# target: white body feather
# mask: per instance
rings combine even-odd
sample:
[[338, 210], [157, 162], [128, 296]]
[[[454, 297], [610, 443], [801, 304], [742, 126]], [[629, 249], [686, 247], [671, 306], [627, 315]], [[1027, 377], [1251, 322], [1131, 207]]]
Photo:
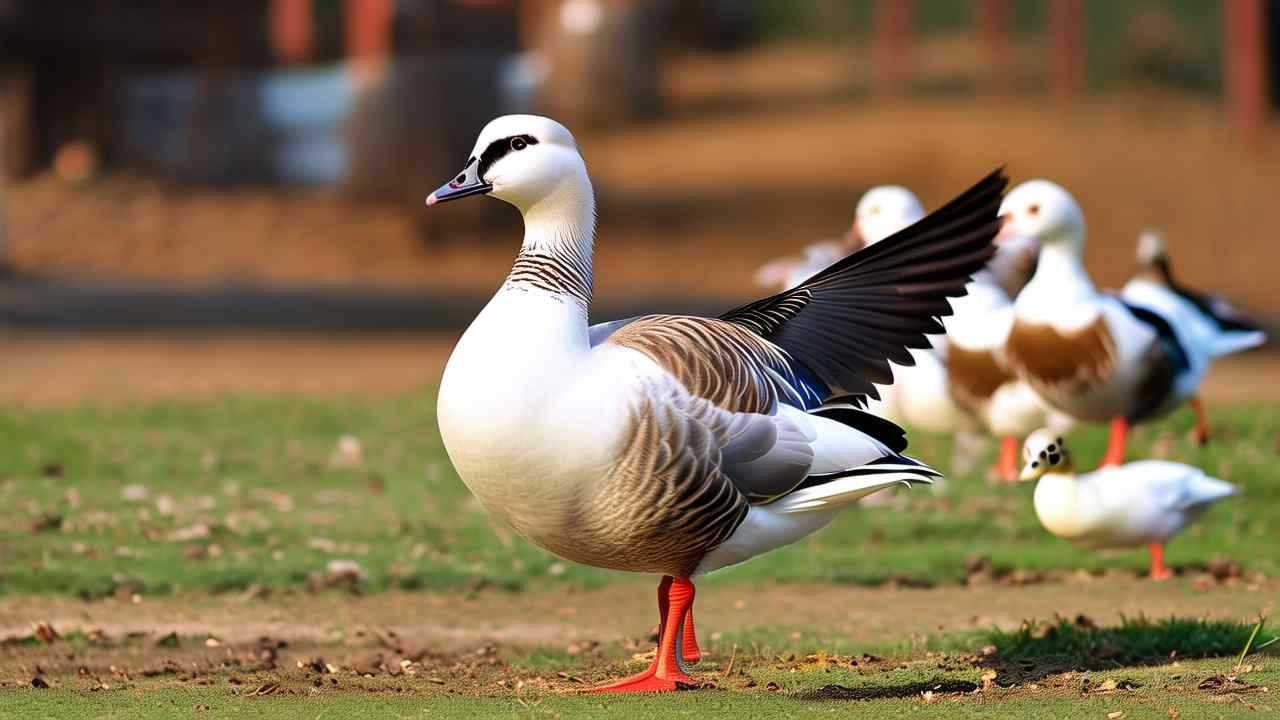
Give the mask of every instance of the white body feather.
[[1052, 534], [1088, 548], [1120, 547], [1165, 542], [1184, 528], [1212, 504], [1236, 493], [1235, 487], [1186, 464], [1150, 460], [1130, 463], [1081, 475], [1047, 473], [1039, 480], [1034, 493], [1034, 506], [1042, 525]]

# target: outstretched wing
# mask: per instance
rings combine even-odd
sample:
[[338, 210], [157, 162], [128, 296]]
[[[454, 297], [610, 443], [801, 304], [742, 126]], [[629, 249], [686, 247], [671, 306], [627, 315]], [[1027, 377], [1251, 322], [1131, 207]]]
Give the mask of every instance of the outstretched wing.
[[945, 332], [939, 318], [952, 314], [947, 298], [963, 296], [965, 283], [988, 262], [995, 250], [992, 241], [1000, 226], [998, 211], [1007, 178], [999, 169], [935, 212], [889, 238], [851, 254], [792, 289], [731, 310], [720, 319], [744, 327], [785, 351], [797, 376], [811, 384], [821, 384], [820, 394], [879, 397], [872, 383], [891, 383], [893, 378], [889, 363], [914, 364], [908, 349], [930, 347], [927, 335]]

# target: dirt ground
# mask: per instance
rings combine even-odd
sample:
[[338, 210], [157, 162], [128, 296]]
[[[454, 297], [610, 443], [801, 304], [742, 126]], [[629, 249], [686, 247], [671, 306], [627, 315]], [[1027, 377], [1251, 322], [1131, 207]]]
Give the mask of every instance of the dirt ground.
[[[541, 590], [516, 594], [488, 591], [466, 596], [394, 592], [365, 597], [337, 594], [286, 593], [266, 598], [238, 596], [187, 596], [107, 599], [88, 603], [69, 599], [7, 597], [0, 604], [0, 663], [0, 682], [25, 684], [36, 667], [48, 678], [98, 674], [131, 674], [196, 671], [223, 658], [260, 653], [269, 645], [272, 662], [287, 669], [320, 656], [335, 667], [356, 668], [375, 657], [468, 658], [516, 654], [540, 648], [564, 658], [598, 650], [612, 656], [649, 649], [645, 636], [654, 623], [652, 586], [624, 581], [600, 590]], [[1280, 584], [1273, 580], [1256, 583], [1201, 584], [1181, 578], [1161, 585], [1119, 573], [1098, 577], [1081, 574], [1053, 582], [1018, 587], [1005, 585], [953, 586], [925, 590], [817, 585], [748, 587], [707, 583], [698, 590], [698, 624], [710, 657], [732, 650], [720, 639], [726, 634], [763, 628], [776, 632], [795, 628], [818, 633], [820, 644], [834, 640], [875, 649], [894, 643], [917, 643], [934, 634], [999, 627], [1012, 630], [1025, 620], [1084, 615], [1098, 622], [1117, 623], [1121, 616], [1167, 617], [1173, 615], [1245, 621], [1273, 605]], [[24, 642], [42, 623], [60, 636], [86, 637], [89, 645], [69, 654], [57, 647]], [[449, 676], [465, 684], [462, 674]]]
[[[129, 335], [125, 334], [74, 335], [0, 332], [0, 353], [5, 371], [0, 374], [0, 404], [34, 407], [89, 403], [120, 403], [172, 398], [200, 398], [239, 392], [336, 395], [347, 394], [390, 394], [431, 387], [438, 382], [456, 336], [431, 334], [350, 335], [186, 334]], [[1280, 402], [1280, 354], [1263, 351], [1223, 359], [1215, 365], [1203, 389], [1210, 403]]]

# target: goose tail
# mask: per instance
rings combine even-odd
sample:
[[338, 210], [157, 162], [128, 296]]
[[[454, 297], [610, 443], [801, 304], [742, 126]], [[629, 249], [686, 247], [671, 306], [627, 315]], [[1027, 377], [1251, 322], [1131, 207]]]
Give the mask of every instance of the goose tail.
[[940, 472], [912, 458], [901, 455], [889, 455], [862, 466], [834, 472], [811, 475], [795, 490], [777, 501], [776, 509], [783, 513], [794, 513], [830, 510], [856, 502], [876, 492], [895, 487], [922, 484], [928, 485], [943, 477]]

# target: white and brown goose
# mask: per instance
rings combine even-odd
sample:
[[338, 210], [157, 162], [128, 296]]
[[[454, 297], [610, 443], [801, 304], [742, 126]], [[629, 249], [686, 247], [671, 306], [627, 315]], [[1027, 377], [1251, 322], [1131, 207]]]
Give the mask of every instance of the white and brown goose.
[[525, 221], [524, 241], [508, 279], [462, 336], [447, 364], [438, 397], [438, 417], [444, 445], [460, 477], [486, 508], [536, 544], [567, 559], [596, 567], [659, 574], [659, 651], [647, 671], [602, 688], [615, 691], [668, 691], [690, 681], [685, 665], [699, 655], [692, 624], [693, 578], [794, 542], [826, 525], [842, 509], [873, 492], [904, 483], [929, 482], [937, 472], [900, 454], [907, 447], [902, 429], [856, 409], [875, 383], [890, 381], [888, 360], [903, 361], [910, 347], [923, 347], [969, 278], [990, 258], [1004, 176], [993, 174], [912, 228], [840, 261], [793, 289], [711, 318], [655, 314], [589, 327], [596, 205], [585, 165], [570, 131], [548, 118], [521, 115], [500, 117], [484, 127], [461, 174], [428, 196], [427, 205], [488, 193], [519, 208]]
[[1036, 239], [1041, 246], [1036, 272], [1015, 301], [1013, 323], [1005, 347], [1005, 356], [1014, 371], [1053, 407], [1082, 422], [1111, 422], [1111, 437], [1102, 465], [1117, 465], [1124, 461], [1128, 428], [1133, 424], [1162, 416], [1195, 395], [1212, 358], [1207, 349], [1196, 344], [1187, 326], [1179, 319], [1097, 290], [1084, 266], [1085, 220], [1078, 204], [1066, 190], [1048, 180], [1033, 180], [1015, 187], [1004, 200], [1001, 210], [1011, 231]]
[[1021, 440], [1037, 429], [1048, 426], [1055, 432], [1063, 432], [1073, 424], [1071, 418], [1050, 408], [1029, 384], [1019, 378], [1004, 356], [1004, 348], [1014, 321], [1014, 299], [1029, 280], [1036, 267], [1039, 245], [1035, 239], [1017, 235], [1005, 227], [996, 238], [997, 252], [986, 268], [976, 274], [965, 295], [953, 302], [954, 314], [946, 319], [946, 388], [959, 408], [990, 434], [1000, 439], [1000, 451], [994, 473], [1001, 481], [1012, 482], [1018, 480]]

